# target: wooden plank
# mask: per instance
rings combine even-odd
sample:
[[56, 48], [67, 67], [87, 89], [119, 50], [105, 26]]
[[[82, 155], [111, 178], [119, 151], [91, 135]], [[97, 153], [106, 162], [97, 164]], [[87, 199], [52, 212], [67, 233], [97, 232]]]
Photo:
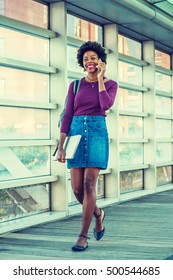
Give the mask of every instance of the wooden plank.
[[113, 205], [105, 208], [106, 217], [104, 223], [106, 230], [105, 235], [101, 241], [96, 241], [93, 236], [93, 231], [95, 219], [93, 219], [89, 233], [90, 238], [89, 243], [89, 248], [84, 252], [79, 254], [71, 251], [71, 247], [76, 241], [81, 225], [81, 215], [79, 215], [62, 220], [31, 227], [17, 232], [1, 235], [0, 242], [0, 260], [21, 260], [19, 259], [39, 260], [45, 259], [50, 260], [80, 260], [78, 259], [91, 260], [154, 260], [171, 259], [173, 255], [173, 249], [172, 245], [173, 241], [173, 225], [172, 221], [173, 215], [173, 208], [172, 204], [173, 198], [173, 190], [164, 192], [150, 195], [135, 200]]

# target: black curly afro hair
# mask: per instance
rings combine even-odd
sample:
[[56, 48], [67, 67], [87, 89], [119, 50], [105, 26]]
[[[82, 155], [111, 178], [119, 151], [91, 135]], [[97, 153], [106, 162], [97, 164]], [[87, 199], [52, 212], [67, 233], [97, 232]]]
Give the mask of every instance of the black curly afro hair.
[[77, 61], [79, 65], [79, 66], [83, 67], [83, 56], [85, 52], [90, 51], [94, 51], [102, 61], [106, 63], [107, 54], [105, 53], [105, 49], [102, 47], [100, 43], [96, 42], [93, 42], [90, 41], [83, 43], [79, 49], [78, 48], [77, 55]]

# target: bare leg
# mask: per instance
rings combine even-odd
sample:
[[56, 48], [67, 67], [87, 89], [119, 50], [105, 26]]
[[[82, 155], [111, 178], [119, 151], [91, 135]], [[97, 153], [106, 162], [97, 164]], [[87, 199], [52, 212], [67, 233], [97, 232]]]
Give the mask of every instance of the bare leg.
[[84, 174], [84, 190], [83, 207], [82, 226], [81, 234], [87, 235], [92, 219], [93, 214], [96, 207], [96, 183], [98, 176], [100, 170], [97, 168], [86, 168]]
[[[86, 172], [84, 168], [71, 168], [70, 170], [71, 178], [71, 182], [73, 191], [76, 198], [80, 203], [81, 204], [83, 204], [84, 195], [84, 171], [86, 175], [88, 173], [89, 172]], [[96, 204], [95, 203], [94, 215], [96, 218], [95, 229], [96, 231], [100, 231], [103, 229], [102, 220], [102, 215], [98, 218], [97, 218], [100, 214], [100, 210]], [[88, 168], [88, 170], [97, 170], [96, 173], [95, 183], [94, 183], [96, 186], [96, 182], [98, 175], [99, 169], [95, 168]], [[86, 179], [87, 178], [86, 176], [85, 174]], [[94, 187], [95, 189], [95, 186]], [[94, 191], [95, 193], [95, 190]]]
[[[76, 198], [83, 206], [82, 227], [81, 234], [87, 236], [90, 224], [91, 224], [93, 214], [93, 212], [96, 218], [100, 215], [100, 210], [96, 204], [96, 183], [99, 172], [99, 168], [72, 168], [74, 169], [70, 169], [71, 174], [71, 178], [72, 188]], [[102, 220], [102, 214], [100, 217], [96, 219], [95, 230], [99, 231], [103, 229]], [[85, 238], [81, 237], [80, 236], [77, 242], [77, 245], [84, 246], [85, 246], [86, 240]]]
[[84, 180], [84, 170], [86, 169], [82, 168], [72, 168], [71, 170], [70, 168], [71, 178], [71, 183], [74, 194], [76, 198], [80, 203], [81, 204], [83, 204], [84, 190], [83, 184]]
[[[73, 191], [76, 198], [80, 203], [81, 204], [83, 204], [84, 192], [84, 175], [85, 169], [83, 168], [72, 168], [71, 170], [70, 168], [71, 178], [71, 182]], [[94, 213], [95, 217], [99, 216], [100, 214], [100, 210], [96, 204], [95, 206]], [[98, 231], [102, 229], [98, 228]], [[98, 173], [97, 176], [98, 178]], [[97, 170], [99, 170], [98, 168]], [[97, 178], [96, 179], [97, 181]]]

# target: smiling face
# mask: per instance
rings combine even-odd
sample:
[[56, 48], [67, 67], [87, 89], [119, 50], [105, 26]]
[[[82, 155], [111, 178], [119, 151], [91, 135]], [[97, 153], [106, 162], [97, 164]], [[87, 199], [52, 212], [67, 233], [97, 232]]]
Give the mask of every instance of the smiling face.
[[93, 73], [97, 71], [96, 65], [97, 67], [99, 58], [97, 53], [93, 51], [88, 51], [84, 53], [83, 58], [83, 66], [85, 70], [89, 73]]

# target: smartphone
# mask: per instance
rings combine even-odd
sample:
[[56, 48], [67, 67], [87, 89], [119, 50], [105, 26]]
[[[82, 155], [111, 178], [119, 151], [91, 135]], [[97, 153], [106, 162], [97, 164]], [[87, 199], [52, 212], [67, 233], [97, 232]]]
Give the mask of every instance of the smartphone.
[[[99, 73], [100, 71], [101, 73], [101, 68], [99, 67], [97, 67]], [[98, 61], [99, 63], [103, 61], [101, 60], [100, 58]]]

